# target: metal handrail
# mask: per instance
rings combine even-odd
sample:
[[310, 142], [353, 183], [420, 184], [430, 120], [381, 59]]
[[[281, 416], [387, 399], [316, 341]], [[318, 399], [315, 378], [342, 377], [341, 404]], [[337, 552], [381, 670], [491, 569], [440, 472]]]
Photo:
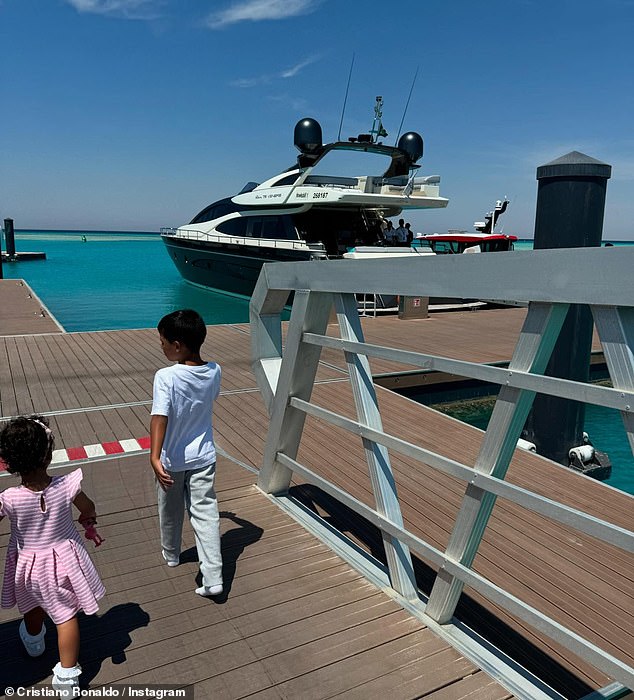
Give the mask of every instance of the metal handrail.
[[501, 386], [512, 387], [618, 410], [630, 414], [634, 414], [634, 392], [547, 376], [533, 374], [525, 372], [427, 354], [364, 343], [352, 342], [329, 336], [305, 333], [303, 337], [304, 342], [318, 346], [348, 352], [362, 353], [369, 357], [375, 357], [404, 364], [409, 364], [426, 370], [442, 372]]
[[[362, 438], [373, 441], [425, 464], [437, 470], [468, 483], [481, 487], [492, 493], [589, 535], [627, 551], [634, 553], [634, 533], [604, 520], [599, 519], [500, 479], [477, 471], [474, 468], [420, 447], [382, 431], [378, 431], [316, 405], [296, 398], [290, 398], [290, 405], [295, 408], [332, 425], [339, 427]], [[278, 452], [278, 457], [284, 453]]]
[[[634, 687], [634, 668], [474, 572], [471, 568], [496, 498], [502, 497], [630, 553], [634, 551], [634, 533], [503, 480], [535, 393], [543, 393], [614, 408], [621, 412], [630, 444], [634, 453], [634, 285], [630, 271], [634, 262], [634, 250], [581, 249], [472, 256], [447, 256], [448, 260], [346, 261], [265, 265], [251, 300], [253, 367], [271, 418], [258, 484], [267, 494], [285, 494], [295, 471], [374, 523], [383, 533], [392, 587], [407, 598], [413, 599], [414, 580], [409, 548], [437, 563], [440, 571], [424, 612], [440, 624], [450, 621], [463, 586], [469, 585], [627, 687]], [[529, 302], [528, 313], [510, 364], [507, 369], [364, 343], [354, 295], [371, 291], [386, 294], [506, 299]], [[367, 357], [372, 356], [499, 384], [501, 389], [475, 464], [467, 466], [388, 434], [383, 429]], [[465, 494], [446, 552], [441, 552], [404, 529], [387, 448], [465, 481]], [[296, 460], [306, 414], [363, 438], [377, 508], [370, 508], [305, 467]], [[542, 376], [571, 303], [590, 303], [614, 389]], [[356, 421], [312, 403], [310, 398], [321, 350], [325, 347], [344, 351], [358, 414]], [[293, 309], [282, 353], [281, 310], [290, 292], [294, 292]], [[325, 331], [334, 301], [341, 338], [329, 337]], [[577, 269], [593, 269], [592, 276], [577, 276]]]
[[175, 237], [187, 240], [206, 241], [231, 245], [246, 245], [259, 247], [276, 248], [282, 248], [296, 250], [319, 251], [326, 251], [322, 244], [315, 245], [309, 244], [304, 240], [278, 239], [263, 238], [259, 237], [237, 236], [229, 234], [213, 233], [207, 233], [193, 229], [175, 228], [165, 228], [160, 229], [161, 236], [166, 237]]
[[634, 670], [620, 660], [549, 617], [501, 588], [457, 560], [452, 558], [402, 527], [394, 523], [381, 514], [319, 476], [295, 460], [280, 452], [278, 456], [280, 463], [322, 490], [370, 522], [383, 532], [397, 538], [411, 549], [454, 576], [498, 605], [556, 641], [570, 647], [574, 644], [576, 653], [614, 678], [621, 679], [630, 688], [634, 679]]

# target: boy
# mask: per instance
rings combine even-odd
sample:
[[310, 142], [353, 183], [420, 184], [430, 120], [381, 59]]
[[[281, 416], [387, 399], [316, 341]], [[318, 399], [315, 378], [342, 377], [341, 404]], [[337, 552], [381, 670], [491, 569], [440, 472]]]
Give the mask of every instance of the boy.
[[151, 442], [150, 461], [157, 480], [158, 506], [161, 537], [162, 555], [169, 567], [179, 565], [184, 508], [186, 504], [195, 537], [202, 576], [202, 585], [194, 590], [200, 596], [214, 596], [223, 593], [218, 506], [214, 488], [216, 457], [212, 426], [213, 403], [220, 393], [221, 366], [213, 362], [206, 362], [201, 359], [200, 349], [206, 336], [206, 328], [203, 320], [196, 311], [185, 309], [168, 314], [161, 319], [157, 327], [163, 351], [167, 359], [177, 363], [157, 371], [154, 377], [152, 414], [150, 426]]

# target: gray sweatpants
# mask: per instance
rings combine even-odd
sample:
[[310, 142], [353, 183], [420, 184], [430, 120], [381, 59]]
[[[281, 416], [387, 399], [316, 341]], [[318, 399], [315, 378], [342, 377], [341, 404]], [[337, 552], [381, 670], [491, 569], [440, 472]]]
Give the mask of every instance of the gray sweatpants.
[[213, 586], [222, 584], [222, 566], [218, 506], [214, 485], [216, 462], [208, 466], [194, 470], [168, 472], [175, 482], [166, 492], [157, 484], [159, 518], [162, 548], [169, 559], [178, 559], [181, 550], [182, 530], [185, 506], [186, 506], [194, 533], [204, 586]]

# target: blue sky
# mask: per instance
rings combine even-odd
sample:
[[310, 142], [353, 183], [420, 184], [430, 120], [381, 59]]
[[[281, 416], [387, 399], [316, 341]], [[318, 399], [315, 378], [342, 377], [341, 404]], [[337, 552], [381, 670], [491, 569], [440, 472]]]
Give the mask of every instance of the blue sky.
[[0, 110], [0, 218], [13, 217], [17, 228], [151, 230], [184, 224], [208, 203], [238, 191], [249, 180], [261, 181], [294, 164], [293, 125], [307, 115], [321, 122], [325, 142], [336, 139], [352, 56], [354, 64], [342, 132], [344, 138], [370, 129], [376, 95], [383, 95], [388, 144], [396, 136], [414, 76], [418, 70], [402, 129], [419, 131], [426, 142], [421, 173], [441, 175], [441, 194], [451, 200], [446, 210], [410, 214], [415, 231], [429, 232], [471, 227], [502, 196], [511, 199], [502, 230], [532, 238], [537, 190], [536, 168], [575, 149], [614, 166], [608, 186], [604, 238], [634, 239], [634, 0], [494, 0], [442, 2], [363, 0], [0, 0], [0, 19], [2, 106]]

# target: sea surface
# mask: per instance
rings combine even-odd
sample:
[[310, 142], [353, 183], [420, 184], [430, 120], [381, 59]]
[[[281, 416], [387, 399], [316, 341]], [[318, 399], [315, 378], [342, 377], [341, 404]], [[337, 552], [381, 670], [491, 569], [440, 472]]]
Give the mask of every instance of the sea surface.
[[[142, 328], [154, 327], [163, 315], [179, 308], [195, 308], [209, 325], [248, 322], [248, 299], [191, 286], [182, 279], [168, 256], [158, 233], [127, 233], [92, 231], [27, 231], [18, 230], [15, 234], [17, 252], [46, 252], [46, 260], [3, 263], [4, 278], [25, 279], [60, 324], [69, 332]], [[608, 453], [613, 463], [612, 477], [605, 483], [634, 495], [634, 462], [620, 416], [617, 411], [589, 406], [586, 415], [586, 429], [597, 448]], [[448, 411], [463, 421], [486, 428], [490, 409], [478, 404], [466, 403]], [[514, 247], [520, 250], [532, 249], [532, 240], [519, 240]], [[634, 245], [634, 242], [614, 241], [614, 245]]]
[[[587, 404], [584, 427], [592, 443], [596, 449], [607, 453], [612, 465], [611, 475], [604, 483], [634, 496], [634, 461], [620, 413], [613, 409]], [[473, 426], [486, 430], [494, 404], [494, 397], [431, 406]]]
[[248, 299], [209, 291], [186, 283], [179, 274], [168, 255], [158, 233], [69, 232], [61, 231], [16, 231], [15, 238], [17, 252], [40, 251], [46, 252], [46, 259], [3, 264], [5, 278], [24, 278], [66, 331], [91, 331], [155, 327], [162, 316], [179, 308], [195, 308], [209, 325], [248, 322]]

